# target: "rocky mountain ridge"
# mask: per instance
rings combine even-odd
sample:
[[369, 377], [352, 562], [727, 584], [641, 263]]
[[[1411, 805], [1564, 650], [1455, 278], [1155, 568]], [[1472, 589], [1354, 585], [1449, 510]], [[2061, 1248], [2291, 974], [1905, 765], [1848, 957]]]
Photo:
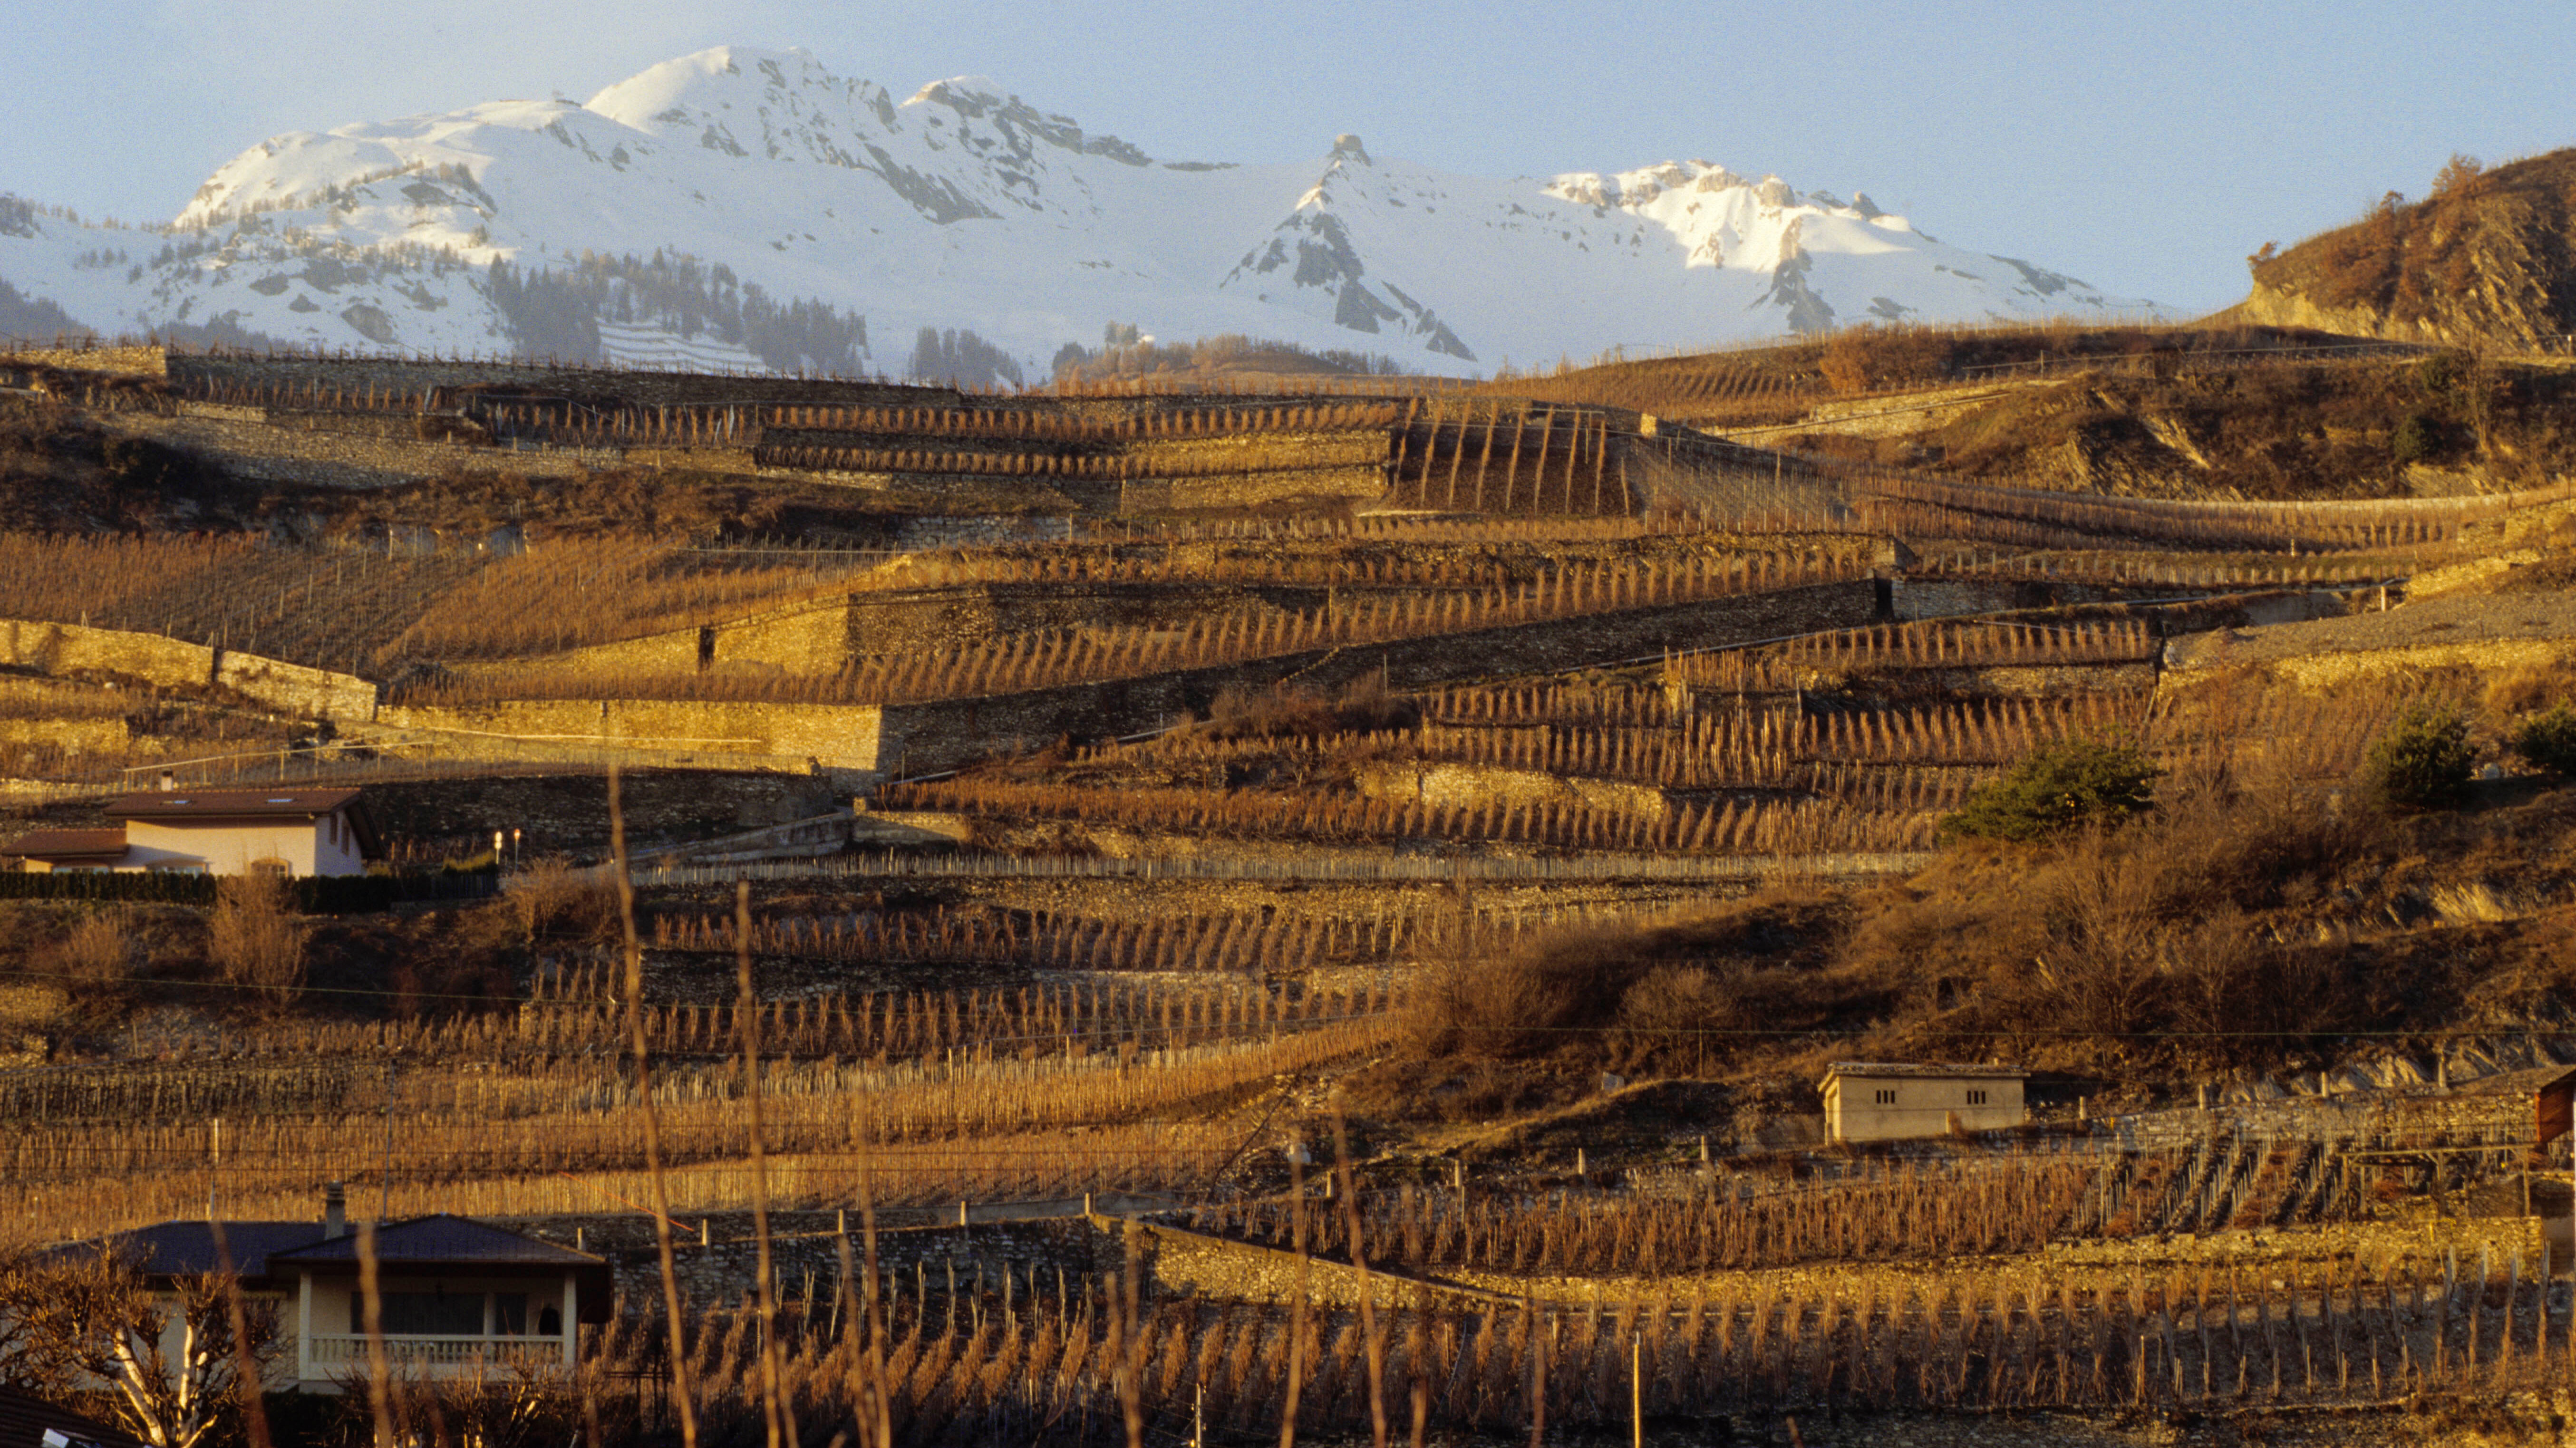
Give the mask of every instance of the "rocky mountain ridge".
[[918, 328], [967, 329], [994, 345], [997, 369], [1037, 379], [1066, 347], [1131, 333], [1172, 339], [1234, 333], [1389, 355], [1411, 369], [1464, 373], [1623, 346], [1709, 345], [1877, 319], [1951, 322], [2149, 310], [2043, 268], [1944, 244], [1874, 206], [1697, 161], [1543, 180], [1463, 178], [1380, 155], [1346, 135], [1317, 163], [1242, 165], [1161, 159], [975, 77], [937, 82], [900, 101], [881, 85], [835, 75], [809, 55], [729, 47], [675, 59], [584, 101], [516, 101], [267, 139], [220, 167], [171, 226], [153, 231], [92, 227], [20, 202], [0, 218], [0, 329], [57, 315], [105, 332], [186, 329], [320, 346], [456, 352], [516, 351], [783, 369], [903, 372]]

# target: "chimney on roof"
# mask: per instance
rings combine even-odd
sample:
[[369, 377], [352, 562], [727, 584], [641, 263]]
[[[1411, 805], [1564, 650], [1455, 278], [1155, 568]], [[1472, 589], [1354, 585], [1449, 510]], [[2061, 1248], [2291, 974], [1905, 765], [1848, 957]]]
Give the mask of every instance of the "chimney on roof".
[[341, 1238], [347, 1234], [344, 1187], [340, 1181], [326, 1183], [324, 1199], [323, 1233], [325, 1240]]

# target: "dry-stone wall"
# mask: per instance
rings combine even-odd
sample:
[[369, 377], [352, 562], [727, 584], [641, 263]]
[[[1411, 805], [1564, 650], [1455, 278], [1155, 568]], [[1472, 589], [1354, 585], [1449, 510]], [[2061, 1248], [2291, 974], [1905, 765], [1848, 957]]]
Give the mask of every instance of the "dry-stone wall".
[[488, 740], [495, 757], [507, 757], [513, 744], [616, 745], [717, 755], [785, 757], [828, 769], [899, 775], [937, 772], [990, 755], [1036, 748], [1064, 735], [1092, 739], [1154, 727], [1186, 713], [1204, 713], [1229, 684], [1259, 689], [1287, 681], [1328, 693], [1375, 674], [1399, 691], [1462, 678], [1540, 671], [1655, 655], [1658, 651], [1865, 625], [1877, 616], [1874, 582], [1859, 580], [1367, 645], [1314, 650], [1143, 677], [979, 697], [881, 706], [627, 699], [529, 700], [454, 707], [386, 707], [377, 717], [386, 726]]
[[172, 687], [201, 686], [213, 680], [215, 649], [151, 633], [102, 629], [53, 622], [0, 620], [0, 664], [55, 676], [89, 675], [119, 677]]
[[371, 721], [380, 698], [377, 685], [366, 679], [220, 648], [215, 651], [213, 679], [216, 684], [266, 704], [304, 716], [349, 721]]
[[1661, 650], [1727, 644], [1867, 624], [1878, 617], [1875, 581], [1865, 578], [1762, 593], [1372, 644], [1303, 651], [1244, 663], [1180, 670], [1144, 678], [980, 698], [886, 706], [878, 755], [888, 769], [912, 775], [950, 768], [987, 754], [1038, 747], [1060, 736], [1103, 737], [1159, 726], [1184, 713], [1204, 713], [1229, 684], [1256, 689], [1287, 682], [1328, 694], [1370, 675], [1382, 675], [1391, 689], [1408, 690], [1461, 679], [1540, 672], [1653, 656]]
[[282, 711], [304, 717], [363, 722], [373, 717], [378, 697], [377, 686], [368, 680], [144, 632], [101, 629], [45, 621], [0, 620], [0, 665], [56, 676], [106, 676], [174, 688], [220, 687]]
[[812, 677], [836, 674], [852, 660], [850, 610], [847, 600], [835, 598], [706, 627], [680, 629], [544, 655], [446, 665], [447, 672], [461, 677], [510, 679], [540, 670], [595, 674], [605, 680], [621, 676], [686, 674], [706, 669]]
[[2107, 1119], [2106, 1125], [2124, 1148], [2183, 1147], [2216, 1136], [2301, 1140], [2408, 1138], [2474, 1140], [2528, 1139], [2535, 1106], [2527, 1093], [2356, 1093], [2327, 1097], [2287, 1096], [2269, 1100], [2229, 1102], [2208, 1108], [2144, 1113]]
[[167, 374], [174, 385], [194, 391], [210, 387], [323, 387], [363, 393], [371, 385], [381, 391], [422, 391], [430, 388], [487, 385], [517, 386], [578, 396], [607, 397], [635, 405], [700, 405], [765, 403], [837, 406], [971, 406], [969, 398], [953, 389], [910, 387], [850, 380], [823, 380], [753, 374], [702, 374], [624, 370], [488, 360], [446, 361], [375, 358], [281, 357], [191, 354], [168, 357]]
[[800, 760], [822, 768], [866, 771], [877, 768], [882, 710], [875, 706], [672, 700], [597, 699], [589, 700], [519, 700], [477, 705], [386, 707], [378, 721], [393, 728], [438, 732], [444, 742], [470, 753], [479, 739], [495, 758], [513, 757], [519, 745], [626, 746], [724, 756], [767, 756]]

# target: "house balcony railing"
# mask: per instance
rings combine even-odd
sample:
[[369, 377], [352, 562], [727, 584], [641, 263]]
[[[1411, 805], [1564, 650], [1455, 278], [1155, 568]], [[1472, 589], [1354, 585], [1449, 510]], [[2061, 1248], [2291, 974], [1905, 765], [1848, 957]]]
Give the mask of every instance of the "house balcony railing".
[[[382, 1340], [387, 1363], [394, 1371], [503, 1369], [563, 1367], [569, 1348], [565, 1338], [547, 1336], [387, 1335]], [[306, 1338], [304, 1359], [316, 1369], [353, 1367], [364, 1371], [371, 1360], [367, 1335], [316, 1335]]]

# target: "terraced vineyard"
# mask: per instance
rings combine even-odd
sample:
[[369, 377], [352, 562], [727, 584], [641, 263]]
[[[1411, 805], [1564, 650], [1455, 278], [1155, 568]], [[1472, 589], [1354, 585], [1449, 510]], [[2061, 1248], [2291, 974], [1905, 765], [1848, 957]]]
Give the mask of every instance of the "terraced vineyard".
[[[2376, 474], [2340, 494], [2110, 487], [2109, 442], [2036, 479], [1989, 405], [2108, 409], [2180, 379], [2259, 391], [2294, 369], [2411, 387], [2419, 353], [2221, 346], [2223, 336], [2058, 330], [1833, 338], [1454, 388], [1379, 379], [1303, 394], [1128, 385], [1022, 393], [452, 362], [179, 355], [115, 383], [52, 360], [5, 363], [103, 437], [210, 448], [255, 429], [269, 458], [357, 445], [422, 473], [420, 495], [343, 504], [312, 485], [265, 531], [0, 536], [1, 743], [47, 828], [96, 829], [108, 780], [364, 782], [397, 908], [293, 919], [237, 889], [188, 904], [147, 876], [10, 875], [0, 1006], [28, 1057], [0, 1074], [0, 1292], [17, 1243], [200, 1214], [295, 1219], [334, 1181], [363, 1212], [501, 1215], [613, 1259], [618, 1296], [572, 1374], [523, 1387], [551, 1438], [647, 1441], [684, 1404], [706, 1442], [1178, 1441], [1281, 1432], [1495, 1441], [1818, 1413], [2351, 1414], [2557, 1389], [2572, 1342], [2537, 1222], [2567, 1146], [2535, 1129], [2565, 1078], [2563, 788], [2540, 747], [2576, 661], [2538, 622], [2504, 640], [2400, 633], [2411, 594], [2558, 578], [2567, 483], [2398, 494]], [[1971, 1123], [1958, 1096], [1900, 1142], [1832, 1140], [1815, 1093], [1836, 1063], [1909, 1061], [2012, 1083], [2013, 1119]], [[2457, 727], [2466, 805], [2400, 805], [2370, 793], [2394, 737]], [[683, 495], [839, 497], [832, 537], [706, 524]], [[412, 524], [439, 486], [520, 509], [504, 527]], [[2214, 478], [2249, 454], [2162, 417], [2098, 435], [2202, 449]], [[2326, 626], [2363, 638], [2324, 666], [2234, 642]], [[428, 1398], [382, 1383], [388, 1433], [442, 1438]], [[2065, 816], [1963, 842], [1994, 807]], [[619, 527], [566, 524], [571, 497], [613, 500]], [[292, 943], [283, 976], [245, 965], [253, 938]]]

